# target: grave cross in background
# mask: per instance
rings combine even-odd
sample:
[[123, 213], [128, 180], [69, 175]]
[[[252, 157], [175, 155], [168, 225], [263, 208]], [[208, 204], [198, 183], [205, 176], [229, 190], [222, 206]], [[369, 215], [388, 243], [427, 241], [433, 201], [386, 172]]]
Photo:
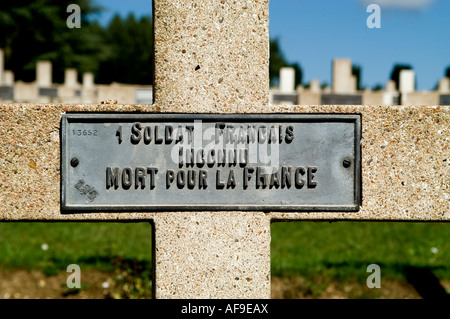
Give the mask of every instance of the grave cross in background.
[[[0, 170], [2, 181], [0, 219], [6, 220], [61, 221], [151, 221], [154, 227], [154, 290], [156, 298], [270, 298], [270, 224], [275, 221], [308, 220], [448, 221], [450, 216], [449, 191], [449, 141], [450, 107], [357, 106], [345, 105], [282, 106], [269, 104], [269, 54], [268, 1], [154, 0], [155, 56], [154, 105], [35, 105], [1, 104], [0, 131], [3, 137]], [[298, 120], [315, 124], [300, 137], [321, 137], [320, 143], [308, 145], [311, 158], [340, 159], [327, 166], [329, 174], [320, 175], [322, 167], [306, 167], [297, 171], [297, 186], [321, 196], [312, 196], [311, 211], [288, 209], [283, 203], [298, 200], [302, 196], [290, 196], [279, 200], [280, 212], [273, 212], [263, 202], [251, 207], [251, 195], [256, 192], [242, 192], [241, 198], [245, 205], [230, 196], [238, 211], [228, 209], [221, 211], [222, 203], [216, 204], [213, 211], [177, 210], [177, 195], [159, 209], [129, 205], [130, 212], [89, 211], [78, 204], [79, 212], [61, 211], [82, 198], [87, 208], [103, 200], [117, 200], [112, 191], [136, 193], [143, 185], [143, 176], [151, 189], [151, 174], [159, 174], [153, 168], [122, 168], [121, 175], [117, 175], [115, 157], [100, 147], [114, 143], [113, 151], [120, 146], [131, 148], [143, 139], [150, 141], [150, 133], [135, 123], [138, 117], [148, 115], [145, 121], [158, 124], [158, 116], [170, 127], [184, 116], [172, 117], [171, 112], [188, 113], [185, 119], [220, 119], [217, 128], [222, 129], [228, 118], [213, 113], [232, 114], [233, 122], [255, 121], [255, 116], [243, 113], [257, 114], [256, 121], [270, 121], [274, 119], [285, 126], [297, 127]], [[343, 179], [334, 174], [347, 174], [352, 183], [342, 185], [343, 195], [320, 193]], [[339, 151], [342, 139], [340, 133], [349, 141], [357, 143], [350, 158], [341, 157]], [[89, 182], [89, 168], [102, 164], [102, 180]], [[93, 112], [110, 119], [108, 123], [98, 120], [85, 124], [76, 122], [82, 117], [89, 118]], [[338, 117], [346, 129], [326, 129], [313, 123], [332, 123]], [[212, 200], [208, 192], [193, 191], [193, 203]], [[125, 135], [120, 125], [131, 119], [132, 135]], [[81, 145], [95, 146], [91, 149], [78, 150], [80, 159], [70, 155]], [[283, 193], [281, 187], [273, 189], [275, 196], [267, 196], [268, 202]], [[302, 138], [297, 138], [297, 142], [279, 152], [302, 146]], [[330, 153], [315, 153], [324, 144]], [[129, 156], [130, 164], [135, 159], [127, 150], [121, 156]], [[101, 125], [102, 130], [91, 129], [89, 125]], [[158, 153], [156, 147], [154, 152], [168, 159], [170, 154]], [[340, 203], [335, 208], [326, 209], [335, 202]], [[344, 204], [349, 198], [353, 206]], [[101, 163], [106, 157], [111, 163]], [[139, 197], [124, 196], [128, 200]], [[173, 138], [169, 129], [166, 136]], [[306, 174], [317, 174], [309, 179]], [[260, 204], [264, 211], [255, 209]]]

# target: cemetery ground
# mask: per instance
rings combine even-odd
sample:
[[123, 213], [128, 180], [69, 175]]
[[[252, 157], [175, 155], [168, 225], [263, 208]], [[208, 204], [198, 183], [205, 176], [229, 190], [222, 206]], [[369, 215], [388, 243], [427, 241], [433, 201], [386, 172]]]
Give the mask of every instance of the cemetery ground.
[[[356, 299], [389, 298], [422, 298], [416, 288], [421, 276], [432, 289], [434, 279], [448, 294], [450, 290], [450, 243], [447, 223], [332, 222], [281, 222], [272, 224], [271, 260], [272, 282], [272, 298], [352, 298]], [[94, 298], [151, 298], [152, 288], [151, 275], [152, 271], [151, 258], [152, 250], [151, 223], [89, 223], [83, 222], [45, 223], [9, 222], [0, 224], [0, 298]], [[70, 274], [66, 270], [69, 264], [78, 264], [81, 269], [81, 289], [69, 289], [65, 283]], [[367, 278], [371, 273], [366, 272], [368, 264], [378, 264], [381, 268], [381, 288], [369, 289], [366, 285]]]

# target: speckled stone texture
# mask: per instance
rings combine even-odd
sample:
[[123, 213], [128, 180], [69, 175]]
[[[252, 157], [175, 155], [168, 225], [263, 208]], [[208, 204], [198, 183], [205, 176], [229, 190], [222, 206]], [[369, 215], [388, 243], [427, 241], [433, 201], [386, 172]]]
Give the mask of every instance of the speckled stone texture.
[[156, 297], [169, 298], [270, 298], [270, 218], [269, 214], [254, 212], [203, 212], [199, 213], [160, 213], [155, 219], [155, 232], [156, 262], [155, 267]]
[[155, 97], [163, 111], [182, 112], [211, 112], [222, 110], [229, 112], [260, 112], [268, 105], [269, 99], [268, 91], [269, 85], [269, 51], [268, 0], [217, 0], [213, 1], [207, 0], [200, 1], [188, 0], [156, 0], [154, 4], [154, 26], [156, 31], [154, 40], [155, 56]]
[[[267, 106], [266, 112], [277, 113], [353, 113], [362, 115], [362, 205], [360, 211], [355, 213], [269, 213], [271, 220], [305, 219], [346, 220], [389, 220], [450, 221], [450, 106], [391, 106]], [[0, 104], [0, 133], [2, 137], [0, 149], [0, 220], [123, 220], [156, 219], [161, 213], [116, 213], [60, 214], [60, 141], [59, 130], [61, 114], [67, 112], [156, 112], [160, 109], [158, 105], [48, 105]], [[184, 212], [171, 214], [180, 217], [204, 213]], [[236, 213], [240, 220], [243, 213]], [[224, 213], [213, 213], [220, 216]]]
[[[154, 224], [155, 297], [160, 298], [270, 298], [270, 223], [274, 221], [298, 220], [450, 221], [450, 106], [425, 106], [421, 107], [349, 106], [273, 106], [268, 104], [268, 1], [181, 1], [155, 0], [156, 100], [154, 105], [8, 105], [0, 104], [0, 220], [60, 221], [67, 220], [127, 221], [148, 220]], [[63, 112], [145, 112], [228, 113], [345, 113], [362, 114], [362, 207], [358, 213], [201, 212], [106, 213], [62, 214], [60, 210], [60, 119]]]

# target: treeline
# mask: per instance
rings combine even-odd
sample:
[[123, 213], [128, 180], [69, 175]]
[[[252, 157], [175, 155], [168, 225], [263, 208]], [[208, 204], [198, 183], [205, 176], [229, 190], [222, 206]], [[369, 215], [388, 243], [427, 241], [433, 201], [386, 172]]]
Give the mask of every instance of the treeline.
[[[53, 81], [61, 84], [64, 80], [64, 68], [77, 68], [80, 78], [83, 72], [94, 72], [96, 83], [107, 84], [113, 82], [140, 84], [151, 84], [153, 69], [152, 57], [153, 49], [153, 26], [151, 16], [138, 18], [131, 14], [124, 18], [117, 14], [104, 26], [99, 23], [99, 15], [105, 8], [96, 6], [92, 0], [15, 0], [15, 1], [0, 1], [0, 46], [5, 52], [5, 68], [14, 71], [15, 79], [27, 82], [35, 81], [35, 68], [37, 60], [50, 60], [53, 64]], [[302, 76], [301, 67], [297, 64], [289, 64], [283, 56], [277, 40], [270, 40], [270, 77], [272, 85], [277, 82], [280, 66], [293, 66], [296, 70], [296, 82], [301, 84]], [[71, 4], [76, 4], [80, 6], [81, 12], [81, 28], [69, 28], [66, 23], [72, 12], [67, 12], [67, 7]]]
[[[152, 22], [151, 17], [145, 17], [138, 19], [131, 15], [124, 19], [118, 15], [113, 18], [105, 28], [95, 19], [105, 9], [94, 5], [91, 0], [16, 0], [14, 1], [1, 1], [0, 6], [0, 47], [5, 50], [5, 67], [14, 71], [16, 80], [31, 81], [35, 80], [35, 66], [37, 60], [50, 60], [53, 64], [53, 81], [59, 83], [63, 82], [64, 68], [75, 68], [79, 71], [80, 77], [83, 72], [94, 72], [97, 83], [109, 83], [113, 81], [128, 83], [147, 84], [152, 83], [152, 66], [151, 62], [152, 42]], [[66, 23], [72, 12], [67, 12], [67, 7], [71, 4], [79, 4], [81, 11], [81, 28], [69, 28]]]

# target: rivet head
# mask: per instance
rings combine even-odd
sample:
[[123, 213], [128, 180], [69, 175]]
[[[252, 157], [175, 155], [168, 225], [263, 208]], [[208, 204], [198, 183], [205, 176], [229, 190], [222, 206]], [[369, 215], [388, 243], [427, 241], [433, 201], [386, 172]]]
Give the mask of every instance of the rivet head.
[[343, 165], [345, 168], [349, 168], [351, 165], [351, 159], [346, 158], [346, 159], [343, 160]]
[[76, 158], [72, 158], [70, 162], [70, 165], [73, 167], [77, 167], [79, 163], [79, 160]]

